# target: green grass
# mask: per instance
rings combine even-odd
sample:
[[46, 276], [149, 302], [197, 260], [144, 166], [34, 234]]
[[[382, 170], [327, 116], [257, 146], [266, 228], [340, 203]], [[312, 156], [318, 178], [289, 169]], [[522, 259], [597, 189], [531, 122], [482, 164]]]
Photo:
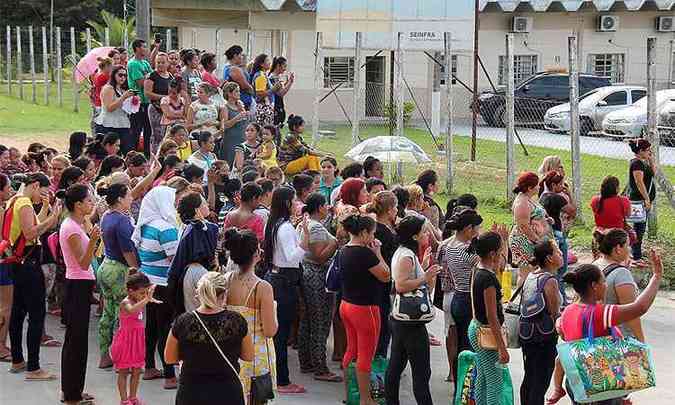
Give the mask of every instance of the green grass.
[[[90, 111], [88, 99], [84, 94], [80, 96], [80, 113], [72, 113], [72, 89], [69, 84], [64, 86], [64, 106], [59, 108], [56, 104], [56, 91], [53, 85], [49, 106], [31, 104], [31, 86], [26, 86], [23, 102], [19, 100], [16, 85], [12, 97], [6, 96], [6, 87], [0, 87], [0, 143], [8, 137], [24, 140], [37, 134], [59, 140], [64, 147], [71, 132], [88, 128]], [[455, 165], [454, 194], [471, 193], [479, 197], [481, 213], [488, 222], [512, 223], [510, 207], [506, 200], [507, 192], [505, 164], [505, 145], [499, 141], [477, 140], [477, 161], [470, 162], [470, 138], [463, 136], [455, 136], [453, 144]], [[574, 249], [590, 247], [593, 219], [592, 213], [588, 205], [591, 197], [598, 193], [602, 179], [608, 175], [617, 176], [623, 184], [627, 178], [628, 162], [624, 160], [582, 154], [582, 211], [583, 221], [574, 226], [569, 233]], [[662, 246], [666, 256], [667, 269], [675, 269], [675, 214], [660, 193], [658, 204], [658, 234], [647, 243]], [[433, 141], [426, 131], [408, 128], [404, 134], [418, 144], [429, 154], [434, 162], [423, 165], [405, 165], [404, 170], [405, 181], [412, 181], [417, 173], [425, 168], [434, 168], [441, 177], [441, 185], [445, 185], [445, 156], [436, 153]], [[516, 165], [518, 170], [536, 170], [545, 156], [559, 154], [570, 176], [572, 166], [569, 152], [539, 147], [528, 146], [529, 157], [517, 146], [515, 150]], [[336, 138], [322, 138], [318, 144], [319, 149], [331, 152], [342, 162], [346, 161], [344, 155], [351, 143], [351, 128], [343, 126], [336, 128]], [[388, 128], [379, 126], [369, 126], [361, 130], [362, 139], [388, 134]], [[436, 198], [443, 208], [450, 196], [442, 191]], [[665, 175], [675, 180], [675, 167], [664, 167]], [[670, 286], [675, 288], [675, 270], [670, 270], [668, 276]], [[38, 103], [43, 104], [42, 87], [38, 86]], [[312, 132], [308, 127], [307, 134]]]

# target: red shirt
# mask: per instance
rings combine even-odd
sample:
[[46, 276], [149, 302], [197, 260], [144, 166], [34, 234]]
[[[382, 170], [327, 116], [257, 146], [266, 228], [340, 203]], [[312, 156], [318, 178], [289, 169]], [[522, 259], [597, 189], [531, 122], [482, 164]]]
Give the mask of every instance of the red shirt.
[[605, 228], [609, 229], [614, 228], [618, 228], [623, 229], [625, 218], [630, 214], [630, 202], [627, 197], [621, 196], [615, 196], [603, 200], [602, 211], [598, 213], [598, 208], [600, 196], [595, 195], [592, 199], [590, 205], [594, 213], [595, 223], [597, 227]]
[[206, 82], [215, 87], [219, 87], [220, 83], [218, 79], [212, 74], [206, 71], [202, 71], [202, 80]]
[[[583, 329], [584, 320], [583, 315], [589, 306], [585, 304], [574, 303], [566, 307], [561, 315], [560, 324], [563, 340], [568, 342], [584, 338]], [[609, 336], [610, 332], [610, 328], [617, 325], [616, 318], [617, 305], [598, 304], [593, 306], [593, 337]]]
[[100, 96], [101, 92], [103, 86], [108, 83], [109, 79], [110, 79], [108, 75], [104, 73], [97, 73], [94, 78], [93, 84], [94, 86], [94, 107], [101, 107], [101, 100]]

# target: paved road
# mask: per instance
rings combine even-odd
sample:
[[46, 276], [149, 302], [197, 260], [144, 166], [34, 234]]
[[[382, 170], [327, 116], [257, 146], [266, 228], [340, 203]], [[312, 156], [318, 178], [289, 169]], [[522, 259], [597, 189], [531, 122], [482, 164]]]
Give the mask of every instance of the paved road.
[[[634, 157], [627, 144], [623, 142], [601, 137], [593, 137], [587, 136], [581, 138], [581, 153], [612, 158], [629, 159]], [[545, 130], [525, 128], [518, 128], [517, 131], [525, 145], [545, 147], [561, 150], [570, 151], [570, 137], [565, 134], [557, 134], [551, 133]], [[495, 127], [479, 126], [477, 132], [477, 138], [505, 142], [505, 129]], [[660, 151], [661, 164], [669, 166], [675, 166], [675, 147], [669, 147], [661, 146]], [[455, 132], [464, 136], [471, 134], [471, 126], [461, 123], [455, 126]], [[520, 147], [516, 142], [516, 148]]]
[[[675, 301], [660, 297], [644, 320], [644, 329], [649, 342], [652, 346], [656, 367], [657, 387], [634, 395], [634, 403], [642, 405], [675, 404], [675, 354], [673, 354], [672, 343], [675, 339], [674, 315]], [[13, 375], [3, 371], [0, 374], [0, 404], [9, 405], [58, 404], [57, 397], [60, 385], [59, 381], [24, 383], [22, 375]], [[340, 404], [343, 393], [341, 384], [315, 382], [305, 375], [299, 373], [296, 352], [291, 351], [291, 372], [293, 381], [308, 386], [308, 393], [298, 396], [283, 396], [273, 403], [283, 405]], [[89, 342], [89, 366], [87, 376], [87, 391], [97, 396], [99, 405], [114, 405], [119, 403], [115, 387], [116, 378], [113, 371], [96, 369], [98, 355], [95, 324], [98, 318], [93, 318]], [[448, 404], [449, 385], [442, 380], [447, 374], [447, 365], [444, 347], [434, 347], [432, 351], [432, 395], [436, 404]], [[140, 391], [141, 396], [148, 405], [169, 405], [174, 403], [175, 391], [162, 390], [161, 381], [155, 381], [142, 381]], [[60, 368], [60, 348], [42, 348], [43, 366], [53, 372], [58, 372]], [[522, 358], [519, 350], [511, 350], [511, 373], [517, 390], [522, 379]], [[401, 404], [415, 404], [411, 392], [410, 369], [404, 375], [401, 387]], [[59, 328], [56, 318], [48, 315], [48, 331], [62, 339], [64, 331]], [[431, 331], [441, 337], [442, 317], [438, 316], [429, 326]], [[332, 362], [331, 366], [335, 371], [338, 365]], [[570, 402], [564, 400], [559, 403], [566, 405]]]

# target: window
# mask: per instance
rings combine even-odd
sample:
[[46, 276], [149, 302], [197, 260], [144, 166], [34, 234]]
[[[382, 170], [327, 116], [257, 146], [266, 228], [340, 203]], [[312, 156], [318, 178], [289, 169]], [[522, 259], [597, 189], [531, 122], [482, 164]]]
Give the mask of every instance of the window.
[[639, 100], [646, 96], [646, 91], [644, 90], [632, 90], [631, 93], [631, 101], [634, 103]]
[[626, 105], [627, 103], [627, 93], [624, 91], [620, 91], [611, 94], [605, 97], [603, 101], [605, 101], [607, 107], [608, 106], [615, 106]]
[[623, 83], [625, 75], [625, 54], [589, 54], [588, 71], [591, 73], [599, 76], [608, 77], [612, 83]]
[[[451, 55], [451, 74], [453, 75], [452, 82], [453, 85], [456, 84], [456, 79], [453, 77], [456, 77], [458, 70], [458, 55]], [[445, 55], [441, 54], [439, 61], [443, 64], [440, 68], [440, 85], [445, 85]]]
[[[538, 55], [514, 55], [514, 65], [513, 69], [514, 75], [514, 81], [516, 85], [530, 77], [537, 72], [538, 66]], [[498, 79], [499, 85], [506, 85], [506, 78], [504, 74], [506, 65], [506, 57], [502, 55], [503, 56], [499, 56]]]
[[331, 88], [343, 83], [341, 88], [352, 88], [354, 79], [354, 57], [324, 57], [324, 88]]

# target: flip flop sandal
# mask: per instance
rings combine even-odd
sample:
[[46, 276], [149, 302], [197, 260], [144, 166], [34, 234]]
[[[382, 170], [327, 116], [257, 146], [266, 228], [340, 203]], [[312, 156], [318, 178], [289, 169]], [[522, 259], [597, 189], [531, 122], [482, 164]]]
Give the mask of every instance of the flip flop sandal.
[[10, 373], [15, 374], [19, 374], [25, 371], [27, 366], [26, 366], [25, 362], [22, 366], [18, 367], [12, 367], [7, 371]]
[[330, 372], [328, 373], [318, 375], [314, 375], [314, 379], [318, 381], [338, 383], [343, 382], [343, 378], [333, 373]]
[[305, 388], [296, 384], [290, 384], [286, 386], [278, 386], [277, 389], [280, 394], [301, 394], [306, 392]]
[[153, 380], [157, 379], [164, 378], [163, 373], [163, 372], [158, 370], [157, 369], [158, 373], [154, 373], [154, 372], [150, 375], [148, 376], [144, 373], [142, 377], [142, 380]]
[[554, 390], [551, 396], [550, 396], [545, 399], [545, 404], [548, 405], [552, 405], [556, 404], [563, 398], [567, 395], [566, 391], [563, 389], [554, 389]]
[[[92, 403], [95, 399], [95, 397], [93, 395], [86, 393], [83, 392], [81, 395], [82, 398], [78, 404], [82, 404], [88, 401]], [[65, 403], [65, 401], [62, 396], [60, 400], [61, 403]]]
[[61, 347], [62, 345], [62, 343], [55, 339], [47, 339], [43, 341], [42, 340], [41, 345], [43, 347]]
[[32, 377], [26, 374], [25, 381], [53, 381], [57, 379], [57, 376], [54, 375], [47, 372], [46, 372], [39, 377]]
[[11, 353], [8, 353], [0, 357], [0, 362], [12, 363], [11, 362], [12, 360]]

